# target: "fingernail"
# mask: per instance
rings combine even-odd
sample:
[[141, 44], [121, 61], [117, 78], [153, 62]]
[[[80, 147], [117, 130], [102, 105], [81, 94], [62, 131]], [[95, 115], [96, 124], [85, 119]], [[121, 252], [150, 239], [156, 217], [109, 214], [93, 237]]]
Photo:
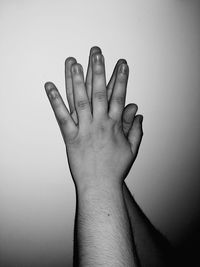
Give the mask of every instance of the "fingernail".
[[123, 63], [127, 64], [127, 61], [124, 59], [119, 59], [117, 63], [118, 63], [118, 65], [122, 64]]
[[93, 62], [99, 64], [103, 64], [104, 63], [104, 59], [102, 54], [95, 54], [93, 57]]
[[120, 65], [119, 70], [120, 72], [124, 74], [128, 74], [128, 68], [127, 64], [124, 64], [124, 63]]
[[73, 65], [72, 66], [72, 73], [75, 74], [80, 74], [84, 71], [83, 70], [81, 65], [75, 65], [77, 64]]
[[44, 86], [47, 93], [48, 92], [49, 92], [53, 89], [55, 89], [54, 83], [53, 85], [51, 82], [46, 82]]
[[76, 63], [76, 59], [73, 57], [68, 57], [67, 59], [66, 57], [65, 64], [68, 64], [72, 62]]
[[102, 52], [100, 48], [101, 47], [95, 46], [91, 48], [91, 55], [93, 55], [95, 53], [100, 53], [101, 55]]

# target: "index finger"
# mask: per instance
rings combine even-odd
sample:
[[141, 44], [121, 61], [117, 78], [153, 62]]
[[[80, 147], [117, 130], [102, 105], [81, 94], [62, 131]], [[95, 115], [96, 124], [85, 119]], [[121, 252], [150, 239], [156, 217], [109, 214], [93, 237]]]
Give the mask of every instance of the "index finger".
[[76, 63], [77, 63], [76, 59], [72, 57], [68, 57], [65, 61], [65, 80], [66, 94], [69, 105], [70, 112], [76, 124], [78, 121], [77, 116], [75, 108], [74, 99], [73, 86], [71, 72], [71, 66]]
[[68, 110], [58, 90], [55, 85], [51, 82], [46, 82], [44, 86], [51, 105], [54, 112], [55, 116], [60, 128], [62, 134], [65, 142], [67, 139], [68, 138], [72, 138], [77, 131], [77, 128], [73, 120], [70, 115]]

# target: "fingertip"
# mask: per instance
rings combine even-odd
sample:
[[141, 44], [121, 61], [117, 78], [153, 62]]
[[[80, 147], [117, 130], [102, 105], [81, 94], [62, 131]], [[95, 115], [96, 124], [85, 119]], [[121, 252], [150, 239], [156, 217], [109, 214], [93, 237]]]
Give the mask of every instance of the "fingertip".
[[136, 112], [134, 113], [136, 113], [138, 109], [138, 105], [134, 103], [131, 103], [127, 105], [126, 108], [127, 110], [131, 112], [134, 111]]
[[121, 60], [120, 58], [117, 62], [117, 65], [123, 64], [121, 63], [127, 64], [127, 63], [126, 59], [121, 58]]
[[65, 64], [66, 65], [70, 64], [68, 63], [73, 64], [77, 62], [75, 58], [73, 57], [68, 57], [67, 59], [66, 57]]
[[143, 129], [143, 115], [140, 114], [136, 116], [138, 121], [138, 127], [142, 135], [144, 134]]
[[90, 55], [93, 55], [95, 53], [102, 53], [102, 52], [101, 48], [97, 46], [93, 46], [90, 50]]
[[126, 75], [124, 76], [128, 76], [129, 72], [129, 65], [128, 67], [127, 63], [121, 63], [118, 67], [118, 75], [123, 74], [123, 76]]
[[48, 81], [44, 84], [45, 89], [47, 92], [54, 88], [55, 88], [55, 86], [52, 82]]
[[143, 120], [143, 115], [138, 115], [138, 119], [141, 124], [142, 124]]
[[71, 70], [72, 74], [83, 74], [83, 68], [81, 64], [76, 62], [77, 63], [73, 63], [71, 66]]
[[96, 52], [91, 56], [92, 62], [92, 66], [101, 66], [102, 68], [102, 66], [106, 67], [104, 66], [105, 62], [105, 59], [103, 54], [98, 52]]
[[137, 130], [139, 129], [139, 131], [142, 127], [143, 116], [140, 114], [138, 116], [137, 114], [134, 118], [133, 124], [133, 128]]
[[125, 123], [130, 123], [132, 124], [134, 120], [135, 114], [137, 113], [138, 107], [136, 104], [132, 103], [128, 104], [124, 109], [123, 114], [123, 118]]

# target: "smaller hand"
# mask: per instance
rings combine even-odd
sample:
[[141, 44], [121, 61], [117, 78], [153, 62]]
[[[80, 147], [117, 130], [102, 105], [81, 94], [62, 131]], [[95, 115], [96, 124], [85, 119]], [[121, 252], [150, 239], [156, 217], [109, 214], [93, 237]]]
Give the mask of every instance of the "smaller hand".
[[[117, 71], [116, 78], [110, 101], [108, 99], [106, 85], [104, 57], [101, 53], [95, 53], [92, 57], [92, 79], [91, 102], [86, 91], [82, 66], [74, 62], [72, 57], [66, 60], [67, 65], [71, 60], [70, 72], [66, 76], [69, 81], [66, 81], [69, 106], [73, 109], [73, 105], [70, 104], [69, 84], [71, 84], [71, 98], [73, 90], [74, 111], [71, 110], [71, 116], [54, 84], [49, 82], [45, 84], [45, 88], [56, 117], [62, 133], [66, 146], [67, 155], [72, 176], [77, 186], [88, 186], [112, 183], [120, 184], [126, 177], [136, 157], [142, 137], [142, 116], [138, 114], [135, 118], [130, 129], [130, 122], [129, 111], [133, 111], [133, 106], [129, 105], [123, 113], [128, 76], [128, 64], [121, 64]], [[122, 120], [122, 112], [127, 120], [129, 121]], [[77, 115], [77, 122], [74, 121], [75, 117], [75, 110]]]

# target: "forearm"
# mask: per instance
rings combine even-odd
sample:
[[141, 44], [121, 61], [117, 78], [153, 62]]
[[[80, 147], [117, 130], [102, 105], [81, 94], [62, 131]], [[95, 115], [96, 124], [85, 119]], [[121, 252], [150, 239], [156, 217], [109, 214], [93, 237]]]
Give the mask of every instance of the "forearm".
[[166, 266], [166, 261], [170, 261], [171, 246], [161, 233], [159, 233], [151, 223], [142, 211], [135, 201], [124, 181], [123, 187], [123, 191], [124, 197], [128, 212], [130, 220], [132, 231], [134, 235], [134, 240], [136, 247], [137, 253], [142, 267], [161, 266]]
[[138, 266], [133, 241], [131, 229], [123, 196], [123, 191], [122, 186], [105, 185], [86, 189], [81, 189], [77, 188], [77, 210], [75, 228], [76, 242], [77, 242], [75, 247], [76, 255], [79, 260], [76, 266], [124, 266]]

